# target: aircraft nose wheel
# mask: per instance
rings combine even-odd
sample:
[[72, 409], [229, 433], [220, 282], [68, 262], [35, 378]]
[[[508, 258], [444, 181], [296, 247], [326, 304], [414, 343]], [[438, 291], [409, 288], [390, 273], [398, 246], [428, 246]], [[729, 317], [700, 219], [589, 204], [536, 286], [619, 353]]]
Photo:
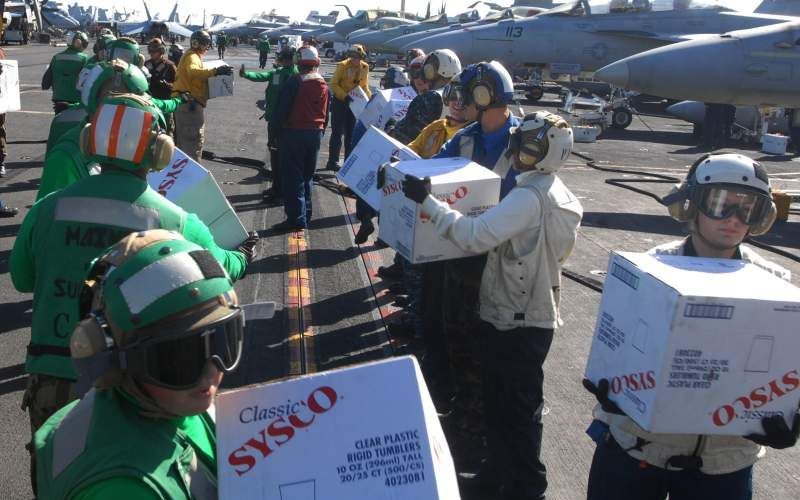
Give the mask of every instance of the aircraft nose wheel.
[[629, 109], [622, 107], [613, 109], [612, 120], [612, 127], [619, 130], [625, 129], [631, 124], [632, 120], [632, 113]]

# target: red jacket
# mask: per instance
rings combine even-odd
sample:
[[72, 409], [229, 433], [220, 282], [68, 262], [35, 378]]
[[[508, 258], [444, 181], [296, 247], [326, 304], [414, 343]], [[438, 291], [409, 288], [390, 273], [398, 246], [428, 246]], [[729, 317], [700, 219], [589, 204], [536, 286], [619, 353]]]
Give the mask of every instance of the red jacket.
[[278, 124], [290, 129], [311, 130], [324, 130], [327, 121], [329, 100], [329, 92], [327, 84], [318, 72], [297, 75], [288, 81], [281, 90], [277, 109], [273, 118], [278, 120]]

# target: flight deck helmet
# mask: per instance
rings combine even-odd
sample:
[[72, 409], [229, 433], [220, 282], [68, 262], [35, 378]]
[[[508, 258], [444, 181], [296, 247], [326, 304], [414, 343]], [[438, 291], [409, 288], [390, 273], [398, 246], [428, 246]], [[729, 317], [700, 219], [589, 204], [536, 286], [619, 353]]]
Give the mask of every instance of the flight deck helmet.
[[193, 32], [190, 38], [190, 45], [191, 49], [198, 50], [206, 50], [212, 45], [212, 41], [211, 37], [207, 31], [203, 30], [198, 30]]
[[439, 49], [433, 51], [426, 56], [423, 65], [423, 75], [426, 80], [431, 81], [438, 79], [450, 80], [457, 74], [461, 72], [462, 68], [458, 57], [451, 49]]
[[75, 31], [67, 34], [66, 41], [67, 46], [82, 51], [88, 47], [89, 41], [87, 34], [81, 31]]
[[390, 66], [385, 72], [380, 81], [380, 88], [387, 89], [405, 87], [410, 85], [410, 80], [403, 68], [395, 66]]
[[494, 107], [504, 107], [514, 101], [514, 89], [512, 77], [505, 68], [497, 61], [479, 63], [468, 66], [460, 76], [460, 86], [463, 93], [464, 105], [474, 103], [479, 110], [483, 110]]
[[680, 222], [693, 222], [699, 212], [712, 219], [725, 219], [736, 214], [743, 223], [750, 226], [749, 232], [752, 236], [766, 233], [771, 228], [776, 216], [776, 208], [772, 198], [771, 188], [767, 172], [761, 164], [741, 154], [727, 153], [703, 155], [690, 167], [686, 179], [661, 201], [668, 207], [671, 216]]
[[525, 115], [520, 125], [510, 128], [511, 135], [508, 152], [514, 156], [516, 169], [522, 171], [535, 171], [542, 174], [549, 174], [557, 172], [569, 156], [573, 145], [573, 132], [568, 123], [561, 117], [546, 111], [539, 111]]

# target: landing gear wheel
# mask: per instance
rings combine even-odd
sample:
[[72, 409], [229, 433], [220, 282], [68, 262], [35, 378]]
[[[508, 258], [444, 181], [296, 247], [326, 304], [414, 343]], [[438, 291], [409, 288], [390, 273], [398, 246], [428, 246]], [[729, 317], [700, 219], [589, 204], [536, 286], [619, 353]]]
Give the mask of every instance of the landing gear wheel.
[[527, 98], [532, 101], [536, 101], [540, 100], [543, 96], [544, 92], [543, 88], [539, 87], [534, 87], [529, 90], [526, 95]]
[[625, 129], [631, 124], [632, 120], [632, 115], [631, 111], [625, 108], [620, 107], [613, 110], [612, 121], [612, 127], [619, 130]]

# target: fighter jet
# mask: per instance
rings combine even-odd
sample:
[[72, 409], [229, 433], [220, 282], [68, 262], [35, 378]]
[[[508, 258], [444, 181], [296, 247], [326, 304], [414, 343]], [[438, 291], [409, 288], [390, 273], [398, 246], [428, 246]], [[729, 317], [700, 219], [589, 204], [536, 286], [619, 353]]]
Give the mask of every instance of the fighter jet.
[[454, 16], [448, 16], [444, 14], [433, 16], [421, 22], [410, 25], [399, 26], [388, 29], [379, 29], [359, 30], [350, 34], [347, 42], [362, 44], [370, 50], [393, 50], [387, 46], [386, 42], [397, 37], [415, 33], [426, 32], [454, 24], [473, 22], [484, 18], [490, 13], [495, 11], [487, 4], [479, 2], [466, 11]]
[[230, 36], [252, 37], [257, 36], [267, 30], [283, 27], [289, 24], [256, 17], [254, 17], [245, 22], [241, 22], [228, 19], [213, 26], [207, 30], [210, 33], [216, 33], [224, 30], [226, 34]]
[[407, 34], [388, 40], [382, 44], [389, 52], [400, 52], [403, 47], [410, 46], [415, 46], [415, 41], [435, 35], [486, 24], [494, 23], [503, 19], [514, 19], [528, 17], [536, 15], [546, 11], [545, 9], [534, 7], [512, 7], [499, 11], [493, 11], [487, 14], [485, 18], [475, 21], [464, 23], [455, 23], [426, 31]]
[[680, 43], [631, 56], [604, 67], [595, 76], [614, 85], [668, 98], [697, 100], [711, 103], [796, 108], [800, 105], [800, 20], [774, 25], [732, 32]]
[[358, 10], [354, 15], [348, 5], [338, 4], [336, 5], [344, 7], [350, 17], [336, 22], [334, 26], [334, 31], [345, 37], [354, 31], [358, 29], [366, 27], [379, 18], [384, 17], [400, 17], [416, 21], [418, 19], [412, 14], [380, 9]]
[[754, 11], [757, 13], [782, 15], [793, 16], [800, 16], [800, 0], [763, 0]]
[[40, 7], [44, 29], [55, 28], [66, 31], [80, 29], [80, 22], [69, 14], [65, 8], [57, 2], [49, 1], [44, 4]]
[[[179, 23], [170, 21], [161, 20], [156, 18], [151, 17], [147, 3], [143, 0], [145, 10], [147, 17], [147, 21], [139, 23], [131, 23], [120, 29], [124, 36], [138, 35], [143, 33], [148, 37], [163, 36], [170, 34], [189, 37], [193, 33]], [[176, 2], [168, 18], [172, 18], [175, 14], [177, 9], [177, 2]]]
[[383, 17], [378, 19], [366, 27], [358, 29], [347, 35], [347, 40], [351, 43], [365, 43], [360, 38], [366, 35], [392, 31], [398, 29], [403, 29], [422, 24], [419, 22], [397, 17]]
[[538, 15], [520, 20], [502, 20], [493, 24], [466, 28], [425, 38], [400, 49], [406, 50], [415, 46], [427, 51], [439, 48], [449, 48], [455, 51], [464, 63], [495, 59], [510, 67], [524, 65], [542, 68], [545, 72], [572, 75], [594, 71], [612, 62], [643, 51], [684, 40], [695, 34], [717, 34], [736, 29], [743, 29], [785, 22], [793, 18], [788, 17], [736, 12], [719, 6], [708, 7], [708, 2], [699, 3], [695, 9], [692, 0], [675, 0], [671, 2], [651, 2], [647, 0], [612, 0], [608, 2], [589, 0], [576, 0]]

